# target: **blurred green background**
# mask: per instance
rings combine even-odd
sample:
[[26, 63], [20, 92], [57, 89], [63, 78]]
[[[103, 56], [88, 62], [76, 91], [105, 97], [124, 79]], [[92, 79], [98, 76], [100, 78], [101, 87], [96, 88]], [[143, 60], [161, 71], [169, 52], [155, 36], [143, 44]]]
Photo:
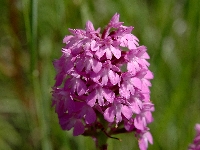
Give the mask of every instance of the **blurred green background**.
[[[62, 131], [58, 123], [57, 116], [51, 106], [51, 88], [54, 83], [55, 71], [52, 64], [53, 60], [61, 57], [62, 40], [65, 35], [69, 33], [67, 28], [84, 28], [86, 20], [91, 20], [96, 28], [105, 26], [116, 12], [120, 13], [120, 21], [124, 21], [126, 26], [135, 26], [133, 33], [140, 39], [140, 45], [146, 45], [148, 48], [148, 52], [151, 57], [150, 61], [151, 65], [150, 68], [153, 72], [155, 77], [152, 81], [151, 95], [151, 99], [155, 105], [154, 121], [150, 126], [151, 132], [154, 138], [154, 144], [149, 146], [149, 150], [182, 150], [186, 149], [193, 139], [195, 135], [194, 124], [200, 121], [200, 0], [92, 0], [31, 0], [1, 0], [0, 3], [0, 107], [0, 150], [41, 150], [94, 150], [94, 144], [92, 139], [83, 136], [73, 137], [71, 131], [68, 132]], [[122, 134], [116, 136], [121, 138], [122, 142], [113, 139], [109, 139], [109, 143], [108, 150], [137, 150], [138, 146], [133, 134]]]

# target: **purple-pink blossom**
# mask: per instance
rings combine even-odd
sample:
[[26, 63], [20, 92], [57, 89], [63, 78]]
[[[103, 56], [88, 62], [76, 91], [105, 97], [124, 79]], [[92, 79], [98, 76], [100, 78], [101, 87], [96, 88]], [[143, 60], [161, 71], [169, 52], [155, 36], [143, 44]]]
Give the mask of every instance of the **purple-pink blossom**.
[[200, 124], [197, 124], [195, 125], [196, 135], [194, 139], [192, 144], [190, 144], [188, 150], [200, 150]]
[[[55, 79], [56, 81], [52, 93], [53, 98], [52, 103], [58, 116], [59, 122], [63, 130], [69, 130], [73, 129], [73, 135], [76, 136], [81, 134], [95, 136], [95, 134], [90, 134], [100, 131], [95, 127], [101, 125], [110, 135], [115, 134], [124, 129], [128, 132], [134, 132], [139, 142], [139, 146], [141, 150], [146, 150], [148, 147], [148, 143], [153, 143], [153, 139], [147, 125], [153, 121], [152, 113], [154, 110], [154, 106], [150, 100], [150, 89], [151, 84], [150, 80], [153, 79], [153, 75], [149, 68], [149, 64], [147, 60], [150, 58], [147, 52], [147, 47], [139, 45], [139, 39], [131, 33], [133, 29], [133, 26], [128, 27], [123, 25], [123, 22], [119, 22], [119, 14], [116, 13], [105, 28], [101, 33], [99, 27], [96, 31], [92, 23], [89, 20], [86, 24], [85, 30], [79, 29], [69, 29], [71, 34], [64, 37], [63, 42], [65, 45], [62, 49], [62, 56], [53, 62], [55, 68], [57, 73]], [[101, 122], [103, 118], [105, 120]]]

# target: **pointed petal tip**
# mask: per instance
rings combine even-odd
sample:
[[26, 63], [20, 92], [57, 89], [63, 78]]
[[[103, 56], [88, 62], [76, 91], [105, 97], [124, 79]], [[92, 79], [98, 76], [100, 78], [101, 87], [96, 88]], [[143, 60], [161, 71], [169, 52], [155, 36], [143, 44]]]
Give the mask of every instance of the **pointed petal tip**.
[[86, 23], [86, 30], [87, 32], [94, 31], [95, 30], [92, 22], [88, 20]]
[[73, 136], [77, 136], [83, 134], [85, 130], [84, 126], [80, 120], [77, 120], [74, 126], [73, 135]]
[[112, 17], [110, 22], [112, 23], [116, 23], [119, 22], [119, 17], [120, 17], [119, 13], [114, 13], [116, 14]]

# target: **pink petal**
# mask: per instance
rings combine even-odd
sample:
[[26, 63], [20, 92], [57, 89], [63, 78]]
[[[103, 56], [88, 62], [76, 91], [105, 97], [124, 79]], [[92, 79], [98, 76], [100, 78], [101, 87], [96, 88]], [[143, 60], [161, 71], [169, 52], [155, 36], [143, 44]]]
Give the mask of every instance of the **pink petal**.
[[101, 71], [97, 73], [93, 72], [91, 72], [90, 76], [94, 82], [98, 82], [98, 81], [101, 77], [102, 71]]
[[138, 45], [139, 47], [138, 41], [139, 41], [137, 37], [131, 34], [127, 34], [125, 37], [127, 38], [128, 42], [128, 48], [131, 49], [136, 49], [137, 47]]
[[107, 89], [103, 89], [103, 92], [102, 93], [105, 98], [108, 102], [112, 103], [115, 97], [115, 95], [111, 90]]
[[98, 102], [99, 105], [102, 106], [104, 105], [104, 100], [102, 92], [102, 89], [99, 89], [98, 92], [97, 96]]
[[140, 150], [147, 150], [148, 144], [145, 140], [146, 139], [140, 139], [138, 142]]
[[127, 63], [127, 69], [128, 71], [133, 73], [134, 75], [138, 70], [139, 72], [140, 68], [138, 63], [135, 59], [131, 59], [133, 60]]
[[127, 41], [125, 37], [121, 37], [120, 41], [120, 43], [121, 41], [120, 46], [125, 47], [127, 46]]
[[95, 30], [93, 25], [91, 21], [87, 21], [86, 26], [86, 32], [90, 32]]
[[62, 53], [64, 53], [66, 57], [70, 57], [71, 53], [71, 50], [70, 49], [62, 48]]
[[72, 71], [74, 66], [72, 62], [71, 61], [67, 61], [66, 64], [67, 64], [64, 68], [65, 73], [68, 73]]
[[109, 122], [113, 122], [114, 121], [114, 117], [115, 115], [114, 111], [112, 107], [107, 108], [104, 112], [104, 119], [108, 121]]
[[[193, 142], [196, 143], [200, 143], [200, 135], [196, 135], [196, 137], [195, 137]], [[198, 146], [200, 146], [199, 144]]]
[[85, 84], [81, 79], [77, 79], [77, 83], [76, 81], [77, 85], [77, 94], [80, 96], [84, 94], [86, 92], [87, 88]]
[[152, 136], [150, 132], [146, 132], [144, 135], [151, 145], [152, 143], [153, 145], [153, 140]]
[[134, 119], [134, 124], [136, 128], [140, 130], [144, 130], [144, 128], [143, 117], [139, 116], [136, 116]]
[[127, 131], [132, 131], [134, 128], [134, 124], [133, 119], [128, 120], [127, 122], [125, 122], [124, 126]]
[[[149, 93], [145, 93], [143, 94], [144, 98], [143, 100], [146, 102], [149, 102], [150, 101], [150, 97]], [[143, 93], [143, 90], [142, 91]]]
[[199, 133], [200, 133], [200, 124], [196, 124], [195, 127], [196, 132]]
[[[138, 51], [136, 55], [138, 56], [136, 57], [138, 57], [141, 58], [139, 57], [144, 58], [142, 57], [145, 52], [146, 52], [147, 48], [144, 46], [139, 46], [137, 49]], [[145, 57], [144, 59], [146, 59]]]
[[128, 84], [127, 87], [127, 88], [131, 93], [133, 96], [135, 92], [135, 89], [133, 85], [132, 84]]
[[127, 69], [128, 71], [133, 73], [134, 75], [136, 73], [136, 69], [134, 65], [133, 66], [133, 62], [128, 62], [127, 65]]
[[83, 52], [83, 48], [81, 47], [76, 47], [78, 48], [73, 48], [73, 51], [72, 49], [71, 54], [75, 56], [81, 53], [82, 50]]
[[65, 130], [69, 130], [74, 126], [75, 120], [70, 117], [72, 116], [68, 114], [64, 114], [60, 117], [59, 118], [59, 123], [62, 129]]
[[76, 67], [77, 71], [81, 72], [85, 66], [85, 59], [81, 58], [80, 58], [76, 64]]
[[107, 85], [108, 81], [108, 77], [105, 73], [102, 77], [102, 85]]
[[142, 83], [140, 79], [135, 77], [132, 79], [132, 81], [134, 86], [141, 90], [142, 88]]
[[149, 57], [148, 53], [145, 52], [142, 56], [141, 58], [146, 59], [150, 59], [150, 55]]
[[131, 109], [127, 106], [123, 106], [121, 112], [122, 110], [122, 114], [128, 119], [130, 119], [132, 117], [132, 113], [133, 114]]
[[84, 133], [84, 129], [85, 131], [84, 127], [83, 122], [82, 124], [81, 120], [77, 120], [74, 126], [73, 135], [73, 136], [77, 136]]
[[138, 44], [132, 41], [128, 40], [128, 48], [131, 49], [136, 49], [136, 44]]
[[72, 37], [65, 47], [66, 49], [70, 49], [74, 44], [75, 46], [75, 44], [77, 41], [78, 40], [74, 37]]
[[97, 73], [101, 70], [102, 66], [102, 63], [94, 59], [93, 58], [92, 67], [93, 71], [96, 73]]
[[87, 100], [87, 104], [92, 107], [94, 106], [97, 98], [96, 91], [95, 89], [93, 92], [88, 95]]
[[95, 40], [92, 40], [91, 45], [91, 49], [92, 51], [96, 51], [99, 50], [99, 46], [97, 45]]
[[146, 111], [148, 112], [145, 112], [145, 117], [147, 122], [150, 123], [153, 121], [152, 113], [150, 111]]
[[121, 16], [117, 13], [115, 13], [115, 15], [111, 18], [110, 23], [118, 23], [119, 21], [119, 17]]
[[114, 56], [118, 59], [121, 57], [121, 51], [117, 48], [116, 48], [111, 45], [110, 48], [110, 49]]
[[116, 72], [115, 74], [112, 70], [109, 70], [108, 75], [109, 78], [111, 83], [114, 85], [118, 83], [119, 83], [119, 79], [120, 81], [119, 76]]
[[56, 87], [61, 85], [63, 81], [65, 75], [62, 73], [60, 73], [56, 75], [55, 79], [56, 81], [54, 85]]
[[85, 116], [85, 120], [86, 124], [90, 124], [95, 122], [96, 118], [96, 114], [94, 110], [93, 109], [89, 107], [88, 109], [87, 107], [87, 112]]
[[[71, 28], [67, 29], [70, 30], [68, 31], [74, 35], [80, 36], [81, 35], [85, 34], [85, 31], [81, 29], [69, 29]], [[77, 37], [74, 38], [77, 40]]]
[[118, 104], [116, 107], [115, 114], [116, 112], [116, 123], [117, 123], [121, 122], [122, 118], [121, 114], [122, 112], [122, 107], [123, 105], [122, 104]]
[[152, 72], [148, 70], [146, 75], [145, 76], [146, 79], [153, 79], [153, 77], [154, 77]]
[[92, 58], [85, 58], [83, 59], [88, 59], [86, 64], [85, 67], [86, 72], [90, 72], [92, 67]]
[[112, 54], [109, 48], [106, 48], [105, 50], [106, 54], [106, 58], [111, 60], [112, 56]]
[[67, 36], [65, 36], [63, 40], [64, 41], [62, 42], [67, 44], [73, 36], [71, 35]]
[[135, 101], [134, 99], [131, 103], [130, 101], [131, 105], [132, 106], [130, 106], [133, 112], [133, 113], [138, 114], [141, 112], [142, 103], [139, 99], [135, 98]]
[[99, 60], [103, 55], [104, 55], [105, 51], [104, 49], [101, 49], [97, 50], [95, 54]]
[[119, 87], [119, 91], [120, 95], [127, 99], [130, 97], [130, 92], [128, 91], [126, 86], [124, 85], [126, 84], [121, 84], [120, 89]]
[[112, 18], [109, 23], [110, 27], [117, 28], [119, 28], [123, 23], [124, 22], [119, 22], [119, 15], [117, 12]]
[[[74, 111], [75, 107], [74, 99], [73, 101], [69, 95], [67, 96], [65, 96], [64, 106], [68, 111], [69, 115], [70, 114]], [[65, 111], [66, 111], [66, 110], [65, 109]]]
[[142, 87], [142, 93], [149, 94], [150, 92], [150, 91], [149, 87], [145, 84], [143, 82]]
[[151, 86], [151, 83], [148, 79], [147, 81], [144, 77], [143, 81], [143, 85], [144, 84], [147, 86]]

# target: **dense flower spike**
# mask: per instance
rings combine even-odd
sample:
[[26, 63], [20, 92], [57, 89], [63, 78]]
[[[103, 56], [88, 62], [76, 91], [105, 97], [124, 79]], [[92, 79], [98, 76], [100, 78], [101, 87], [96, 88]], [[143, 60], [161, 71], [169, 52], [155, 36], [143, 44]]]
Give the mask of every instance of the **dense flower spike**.
[[56, 81], [52, 91], [53, 99], [53, 106], [55, 106], [57, 115], [58, 113], [59, 122], [63, 130], [69, 130], [73, 128], [73, 135], [76, 136], [81, 134], [94, 136], [96, 134], [90, 134], [98, 131], [97, 125], [101, 125], [105, 130], [106, 135], [109, 135], [118, 133], [124, 129], [128, 132], [134, 132], [139, 142], [139, 146], [141, 150], [146, 150], [148, 146], [148, 143], [153, 143], [152, 137], [147, 126], [147, 125], [153, 121], [152, 113], [154, 110], [154, 106], [150, 100], [150, 92], [149, 88], [151, 85], [150, 81], [154, 76], [148, 68], [150, 64], [146, 61], [149, 57], [145, 46], [139, 46], [139, 40], [132, 33], [133, 27], [129, 27], [123, 26], [123, 22], [119, 22], [119, 14], [116, 13], [112, 18], [101, 35], [99, 27], [96, 31], [91, 21], [87, 21], [85, 30], [77, 29], [68, 29], [72, 35], [67, 36], [62, 40], [65, 45], [62, 49], [62, 56], [53, 62], [55, 68], [57, 72], [55, 79]]
[[188, 150], [200, 150], [200, 124], [196, 124], [195, 128], [196, 132], [196, 135], [194, 139], [192, 144], [190, 144]]

